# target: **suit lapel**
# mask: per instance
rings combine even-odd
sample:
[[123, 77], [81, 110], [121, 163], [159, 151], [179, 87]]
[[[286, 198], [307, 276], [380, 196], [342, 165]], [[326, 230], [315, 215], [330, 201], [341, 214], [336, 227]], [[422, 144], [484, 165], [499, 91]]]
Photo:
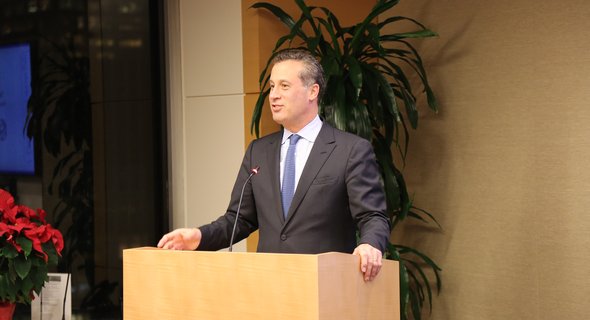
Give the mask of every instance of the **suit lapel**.
[[[291, 220], [296, 213], [301, 201], [303, 200], [313, 181], [336, 146], [334, 136], [333, 128], [324, 122], [314, 144], [298, 183], [287, 218], [287, 223]], [[280, 191], [279, 193], [279, 200], [280, 198]]]

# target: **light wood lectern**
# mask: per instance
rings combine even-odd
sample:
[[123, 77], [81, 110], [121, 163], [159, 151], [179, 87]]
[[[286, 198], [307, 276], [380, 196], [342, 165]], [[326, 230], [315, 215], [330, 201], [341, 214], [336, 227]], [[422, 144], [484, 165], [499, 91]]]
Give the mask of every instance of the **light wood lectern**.
[[123, 250], [123, 303], [125, 320], [169, 319], [217, 319], [228, 320], [295, 319], [299, 320], [328, 319], [399, 319], [399, 267], [397, 262], [386, 260], [377, 279], [365, 283], [359, 270], [360, 258], [349, 254], [333, 253], [314, 255], [181, 251], [175, 251], [152, 248], [138, 248]]

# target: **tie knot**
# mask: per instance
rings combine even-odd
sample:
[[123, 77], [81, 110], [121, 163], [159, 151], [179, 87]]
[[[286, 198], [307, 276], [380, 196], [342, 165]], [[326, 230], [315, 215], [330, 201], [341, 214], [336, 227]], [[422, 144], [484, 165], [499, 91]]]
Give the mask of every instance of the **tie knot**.
[[296, 134], [293, 134], [289, 137], [290, 141], [290, 145], [294, 145], [297, 144], [298, 140], [302, 137]]

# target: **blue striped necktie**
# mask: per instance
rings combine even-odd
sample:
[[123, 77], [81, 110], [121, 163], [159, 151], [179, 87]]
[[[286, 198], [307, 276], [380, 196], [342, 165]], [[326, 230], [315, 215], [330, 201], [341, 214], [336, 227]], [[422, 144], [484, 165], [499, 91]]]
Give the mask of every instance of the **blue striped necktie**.
[[284, 165], [283, 180], [281, 193], [282, 197], [283, 211], [285, 219], [286, 218], [291, 204], [295, 189], [295, 153], [296, 145], [301, 136], [294, 134], [289, 137], [290, 143], [287, 153]]

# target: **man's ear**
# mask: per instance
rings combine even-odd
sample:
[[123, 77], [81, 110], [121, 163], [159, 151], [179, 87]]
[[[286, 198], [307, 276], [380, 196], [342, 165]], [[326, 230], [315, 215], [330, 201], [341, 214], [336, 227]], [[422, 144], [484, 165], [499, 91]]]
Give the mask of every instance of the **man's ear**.
[[309, 94], [309, 99], [310, 101], [315, 100], [318, 98], [319, 93], [319, 89], [320, 89], [318, 84], [314, 84], [310, 87]]

